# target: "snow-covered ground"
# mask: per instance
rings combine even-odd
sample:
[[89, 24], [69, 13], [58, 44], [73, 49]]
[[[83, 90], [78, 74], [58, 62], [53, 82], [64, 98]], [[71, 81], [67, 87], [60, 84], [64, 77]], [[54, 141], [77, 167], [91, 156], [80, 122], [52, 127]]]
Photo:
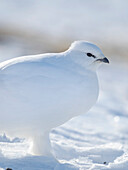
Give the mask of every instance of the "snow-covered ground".
[[34, 156], [29, 154], [29, 150], [32, 142], [22, 139], [10, 139], [4, 135], [0, 137], [0, 167], [4, 169], [8, 167], [17, 170], [45, 170], [57, 169], [61, 170], [66, 169], [79, 169], [84, 170], [88, 169], [93, 170], [105, 169], [118, 170], [128, 170], [128, 133], [127, 129], [128, 119], [128, 105], [127, 107], [128, 99], [128, 81], [127, 77], [128, 71], [127, 67], [123, 65], [113, 65], [112, 63], [109, 65], [103, 65], [98, 71], [99, 79], [101, 88], [100, 93], [99, 99], [95, 106], [87, 113], [78, 117], [74, 118], [65, 124], [58, 128], [54, 129], [50, 135], [52, 143], [53, 152], [56, 157], [60, 162], [60, 164], [56, 165], [55, 161], [49, 158], [38, 156]]

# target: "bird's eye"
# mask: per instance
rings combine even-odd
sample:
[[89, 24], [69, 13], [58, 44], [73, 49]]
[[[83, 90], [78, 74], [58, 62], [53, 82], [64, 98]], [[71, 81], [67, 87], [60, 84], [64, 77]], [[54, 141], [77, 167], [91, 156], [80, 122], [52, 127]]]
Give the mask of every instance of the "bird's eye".
[[96, 58], [96, 56], [90, 53], [87, 53], [87, 56], [90, 57]]
[[91, 53], [87, 53], [87, 56], [90, 57], [93, 55]]

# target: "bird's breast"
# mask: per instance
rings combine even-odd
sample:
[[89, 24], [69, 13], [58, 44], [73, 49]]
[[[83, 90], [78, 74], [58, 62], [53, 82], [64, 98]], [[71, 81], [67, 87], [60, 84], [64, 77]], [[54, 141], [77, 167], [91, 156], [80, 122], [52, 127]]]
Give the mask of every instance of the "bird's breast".
[[94, 104], [97, 100], [99, 88], [98, 87], [98, 83], [96, 74], [91, 72], [87, 72], [86, 74], [81, 74], [63, 69], [59, 68], [60, 69], [49, 66], [41, 65], [37, 67], [37, 64], [33, 64], [30, 68], [24, 65], [24, 70], [18, 68], [19, 71], [11, 72], [11, 70], [5, 70], [5, 73], [1, 74], [1, 82], [0, 89], [1, 93], [0, 102], [1, 116], [3, 120], [9, 120], [10, 124], [13, 124], [13, 119], [18, 120], [18, 127], [23, 124], [31, 127], [32, 123], [34, 127], [48, 128], [52, 128], [62, 124], [73, 117], [87, 112]]

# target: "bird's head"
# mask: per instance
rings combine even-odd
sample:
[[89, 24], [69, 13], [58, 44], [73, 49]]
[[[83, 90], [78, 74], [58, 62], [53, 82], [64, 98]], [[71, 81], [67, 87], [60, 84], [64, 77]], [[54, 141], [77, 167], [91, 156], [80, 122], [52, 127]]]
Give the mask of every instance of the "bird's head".
[[94, 69], [94, 70], [102, 63], [109, 63], [109, 61], [104, 55], [100, 49], [101, 48], [99, 48], [95, 45], [91, 43], [84, 41], [76, 41], [72, 43], [69, 49], [73, 55], [73, 59], [74, 59], [76, 63], [80, 64], [85, 67], [88, 68]]

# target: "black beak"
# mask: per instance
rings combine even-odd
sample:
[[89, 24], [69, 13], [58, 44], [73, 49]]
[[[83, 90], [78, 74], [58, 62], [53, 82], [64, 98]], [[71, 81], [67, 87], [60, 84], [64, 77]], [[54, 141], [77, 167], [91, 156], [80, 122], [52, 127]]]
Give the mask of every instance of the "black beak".
[[109, 63], [109, 61], [106, 57], [102, 59], [98, 59], [95, 61], [100, 61], [105, 63]]

